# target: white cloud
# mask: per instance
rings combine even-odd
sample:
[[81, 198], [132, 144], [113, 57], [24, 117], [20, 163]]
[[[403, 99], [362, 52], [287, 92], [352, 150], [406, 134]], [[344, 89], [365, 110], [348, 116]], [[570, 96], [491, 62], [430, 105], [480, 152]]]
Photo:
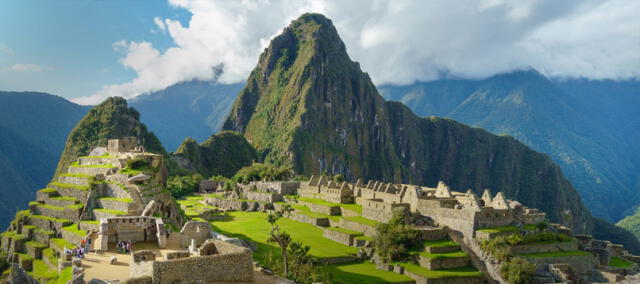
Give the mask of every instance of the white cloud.
[[13, 72], [27, 73], [28, 72], [37, 72], [50, 71], [54, 69], [50, 66], [46, 66], [34, 64], [14, 64], [14, 65], [8, 67], [2, 68], [6, 71]]
[[124, 84], [106, 86], [93, 96], [96, 101], [112, 95], [131, 97], [146, 92], [160, 89], [181, 81], [193, 79], [212, 79], [215, 75], [214, 68], [222, 67], [224, 71], [219, 80], [226, 83], [244, 81], [257, 62], [259, 55], [272, 37], [303, 12], [320, 12], [333, 20], [353, 60], [359, 61], [377, 84], [388, 83], [402, 84], [420, 80], [432, 80], [444, 73], [457, 76], [477, 78], [525, 67], [533, 67], [548, 75], [595, 78], [640, 78], [640, 18], [633, 12], [640, 10], [640, 2], [632, 0], [595, 0], [579, 1], [533, 0], [439, 1], [401, 0], [395, 1], [343, 0], [319, 1], [310, 0], [290, 1], [217, 1], [169, 0], [175, 8], [188, 10], [193, 16], [185, 27], [178, 20], [154, 18], [155, 25], [172, 37], [175, 45], [161, 53], [148, 42], [123, 41], [113, 45], [125, 54], [120, 63], [138, 73], [136, 79]]

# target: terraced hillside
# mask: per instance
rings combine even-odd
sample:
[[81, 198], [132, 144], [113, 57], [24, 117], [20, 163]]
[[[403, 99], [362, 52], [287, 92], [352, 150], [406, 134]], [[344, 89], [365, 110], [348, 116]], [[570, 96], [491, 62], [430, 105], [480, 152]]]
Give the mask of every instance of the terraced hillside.
[[151, 201], [160, 204], [161, 211], [155, 213], [165, 217], [167, 223], [180, 224], [180, 216], [172, 198], [166, 190], [166, 172], [163, 155], [141, 152], [127, 152], [121, 153], [105, 152], [103, 148], [96, 148], [92, 153], [96, 155], [81, 157], [70, 165], [65, 173], [59, 175], [56, 180], [37, 192], [36, 200], [29, 203], [29, 209], [19, 212], [7, 231], [2, 234], [2, 250], [8, 254], [10, 260], [19, 263], [19, 267], [25, 270], [34, 278], [43, 283], [54, 280], [64, 281], [70, 276], [71, 256], [64, 250], [78, 247], [82, 241], [91, 239], [93, 244], [100, 243], [98, 224], [102, 219], [121, 216], [140, 216], [145, 208]]

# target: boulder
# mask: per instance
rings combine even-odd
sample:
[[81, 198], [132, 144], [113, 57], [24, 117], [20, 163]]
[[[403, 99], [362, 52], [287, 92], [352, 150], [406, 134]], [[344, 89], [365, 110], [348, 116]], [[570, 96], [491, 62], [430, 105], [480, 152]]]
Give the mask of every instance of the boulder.
[[116, 257], [114, 256], [113, 255], [110, 259], [110, 264], [114, 265], [118, 263], [116, 262], [118, 262]]
[[141, 173], [127, 179], [127, 182], [130, 183], [134, 183], [143, 182], [150, 179], [150, 176]]

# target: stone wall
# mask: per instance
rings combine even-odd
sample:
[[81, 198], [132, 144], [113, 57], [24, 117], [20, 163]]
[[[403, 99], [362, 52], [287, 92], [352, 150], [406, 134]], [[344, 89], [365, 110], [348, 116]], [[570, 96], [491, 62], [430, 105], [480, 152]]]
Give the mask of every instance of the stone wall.
[[376, 199], [370, 199], [368, 200], [363, 200], [362, 204], [363, 208], [362, 213], [362, 217], [380, 222], [386, 223], [392, 218], [394, 210], [397, 208], [403, 208], [408, 211], [410, 206], [409, 204], [399, 203], [389, 203], [385, 201]]
[[454, 230], [462, 233], [466, 236], [470, 237], [474, 236], [474, 217], [475, 211], [449, 208], [441, 208], [437, 206], [438, 202], [434, 200], [427, 200], [421, 199], [418, 203], [417, 209], [420, 214], [431, 217], [436, 223], [445, 225]]
[[62, 237], [62, 238], [70, 242], [78, 245], [85, 236], [83, 236], [64, 230], [61, 231]]
[[300, 187], [300, 182], [295, 182], [291, 181], [291, 182], [276, 181], [270, 182], [258, 181], [249, 183], [246, 187], [250, 188], [255, 187], [259, 191], [270, 192], [274, 192], [283, 195], [290, 195], [297, 194]]
[[319, 213], [322, 214], [335, 216], [336, 215], [340, 215], [341, 213], [341, 208], [338, 206], [330, 206], [318, 204], [307, 202], [300, 201], [301, 204], [303, 204], [308, 207], [313, 212]]
[[291, 219], [297, 221], [309, 224], [316, 226], [324, 227], [328, 227], [330, 224], [330, 222], [328, 218], [316, 218], [308, 216], [298, 212], [292, 212], [290, 216]]
[[127, 212], [128, 212], [130, 207], [131, 203], [114, 200], [113, 200], [98, 198], [97, 200], [99, 205], [103, 208], [107, 209], [116, 210]]
[[323, 237], [346, 245], [348, 246], [352, 246], [353, 245], [353, 241], [355, 236], [347, 233], [342, 232], [329, 229], [323, 229]]
[[577, 273], [582, 274], [590, 273], [593, 268], [598, 264], [598, 260], [595, 256], [591, 255], [587, 255], [583, 256], [566, 256], [549, 258], [529, 257], [524, 257], [529, 261], [534, 264], [536, 264], [539, 269], [544, 269], [546, 265], [556, 263], [565, 263], [570, 264]]
[[88, 189], [87, 191], [71, 188], [55, 186], [56, 185], [51, 185], [52, 188], [56, 189], [59, 193], [60, 195], [65, 196], [70, 196], [74, 197], [82, 202], [87, 199], [86, 198], [89, 193]]
[[377, 231], [375, 227], [372, 227], [367, 225], [345, 219], [340, 217], [339, 226], [340, 227], [350, 230], [362, 232], [367, 236], [369, 237], [373, 237], [376, 235]]
[[156, 218], [150, 217], [125, 217], [107, 218], [107, 227], [108, 243], [115, 243], [116, 241], [130, 240], [135, 242], [146, 241], [156, 241], [158, 232], [156, 224]]
[[421, 266], [426, 268], [430, 270], [439, 270], [444, 269], [464, 267], [470, 265], [469, 257], [466, 256], [462, 257], [451, 257], [431, 258], [420, 256], [419, 258], [419, 262]]
[[205, 242], [211, 235], [211, 226], [208, 222], [188, 221], [183, 227], [180, 232], [180, 245], [182, 248], [186, 248], [190, 246], [192, 240], [195, 240], [197, 246], [198, 246]]
[[271, 203], [276, 202], [283, 201], [282, 195], [278, 193], [255, 191], [247, 190], [246, 192], [245, 190], [246, 199], [260, 201], [260, 202]]
[[214, 281], [240, 281], [249, 282], [253, 281], [253, 268], [251, 250], [221, 241], [216, 241], [216, 246], [219, 254], [204, 256], [190, 257], [170, 260], [149, 262], [151, 265], [151, 269], [145, 266], [141, 266], [131, 270], [132, 277], [152, 276], [153, 283], [181, 283], [185, 282], [189, 283], [193, 283], [201, 281], [207, 283]]
[[512, 255], [518, 254], [533, 253], [551, 252], [566, 251], [571, 251], [578, 250], [577, 242], [572, 241], [570, 242], [561, 242], [546, 244], [535, 244], [519, 245], [511, 247], [509, 251]]
[[78, 219], [79, 215], [80, 209], [74, 209], [63, 207], [61, 211], [56, 208], [53, 208], [45, 206], [41, 206], [32, 203], [29, 206], [31, 212], [36, 215], [42, 215], [61, 219], [65, 219], [73, 221]]

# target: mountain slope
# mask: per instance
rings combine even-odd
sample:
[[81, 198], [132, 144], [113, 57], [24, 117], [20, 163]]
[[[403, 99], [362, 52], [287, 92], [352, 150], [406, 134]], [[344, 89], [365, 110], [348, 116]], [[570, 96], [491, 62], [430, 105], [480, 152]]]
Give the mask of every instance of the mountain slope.
[[17, 209], [26, 208], [28, 202], [34, 198], [35, 191], [45, 186], [50, 180], [56, 166], [55, 162], [63, 149], [66, 136], [75, 124], [89, 108], [74, 104], [60, 97], [44, 93], [30, 92], [0, 92], [0, 181], [0, 227], [5, 227], [9, 222]]
[[361, 71], [358, 63], [351, 61], [331, 21], [319, 14], [306, 14], [294, 21], [275, 38], [260, 57], [258, 65], [252, 72], [244, 88], [239, 95], [223, 128], [243, 133], [265, 161], [278, 164], [291, 164], [298, 173], [309, 175], [323, 171], [345, 174], [349, 178], [381, 179], [386, 181], [407, 182], [435, 186], [438, 180], [443, 180], [455, 188], [472, 188], [478, 192], [488, 187], [496, 191], [503, 191], [510, 197], [546, 211], [552, 220], [570, 225], [578, 232], [590, 232], [591, 218], [576, 192], [555, 164], [545, 155], [533, 151], [514, 139], [492, 135], [484, 130], [469, 127], [448, 119], [418, 117], [402, 104], [395, 102], [386, 102], [378, 93], [367, 74]]
[[185, 158], [189, 163], [183, 167], [187, 168], [191, 168], [207, 178], [218, 175], [229, 177], [233, 176], [242, 167], [251, 165], [257, 158], [257, 154], [255, 150], [247, 141], [243, 136], [231, 131], [222, 131], [222, 132], [212, 136], [199, 145], [195, 140], [188, 138], [183, 142], [175, 153], [173, 158]]
[[140, 115], [135, 109], [129, 108], [125, 99], [118, 97], [110, 97], [99, 105], [94, 107], [81, 119], [68, 136], [63, 153], [60, 157], [55, 174], [56, 176], [64, 172], [74, 160], [75, 162], [79, 156], [88, 155], [92, 148], [101, 145], [106, 145], [109, 139], [120, 138], [128, 136], [137, 136], [147, 151], [155, 153], [166, 153], [159, 140], [153, 133], [148, 131], [145, 125], [140, 122]]
[[[621, 119], [611, 119], [607, 127], [596, 115], [596, 110], [592, 115], [584, 103], [598, 100], [591, 100], [595, 95], [578, 97], [569, 95], [560, 87], [534, 70], [525, 70], [495, 76], [482, 80], [439, 80], [431, 82], [421, 82], [405, 87], [387, 86], [380, 87], [387, 98], [401, 101], [411, 107], [413, 111], [422, 116], [439, 115], [452, 118], [468, 124], [480, 126], [496, 134], [508, 134], [536, 150], [549, 154], [562, 167], [563, 171], [581, 193], [585, 202], [595, 215], [610, 221], [622, 218], [625, 214], [620, 208], [631, 208], [640, 201], [635, 193], [638, 189], [631, 178], [638, 172], [637, 163], [638, 159], [629, 159], [631, 150], [625, 143], [629, 136], [624, 134], [620, 135], [613, 132], [610, 126], [623, 124]], [[598, 97], [603, 102], [616, 100], [612, 93], [607, 96]], [[594, 90], [590, 86], [581, 90]]]
[[230, 109], [236, 94], [241, 90], [243, 84], [221, 84], [210, 81], [200, 81], [194, 80], [173, 85], [163, 90], [139, 96], [129, 100], [129, 104], [141, 113], [142, 122], [154, 131], [165, 147], [171, 151], [176, 149], [185, 137], [192, 137], [198, 141], [203, 141], [213, 134], [218, 132], [224, 120]]

